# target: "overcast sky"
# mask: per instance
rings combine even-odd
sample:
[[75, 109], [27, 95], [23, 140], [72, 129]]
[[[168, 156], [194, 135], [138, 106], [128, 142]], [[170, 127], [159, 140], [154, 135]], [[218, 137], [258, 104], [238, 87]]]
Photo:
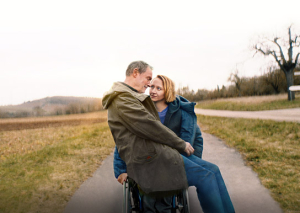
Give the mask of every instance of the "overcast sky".
[[105, 91], [109, 90], [113, 82], [125, 80], [125, 71], [129, 63], [136, 60], [143, 60], [154, 67], [154, 75], [163, 74], [174, 80], [177, 86], [188, 86], [192, 89], [215, 89], [215, 87], [230, 84], [227, 80], [231, 72], [238, 69], [241, 76], [252, 76], [261, 74], [267, 60], [262, 57], [252, 57], [253, 53], [248, 48], [258, 35], [286, 34], [289, 26], [293, 23], [293, 28], [300, 34], [299, 0], [288, 0], [277, 2], [273, 0], [259, 0], [243, 1], [239, 0], [195, 1], [157, 0], [145, 1], [141, 0], [103, 1], [66, 1], [62, 0], [40, 1], [15, 1], [11, 0], [0, 2], [0, 105], [19, 104], [24, 102], [51, 96], [68, 96], [101, 97]]

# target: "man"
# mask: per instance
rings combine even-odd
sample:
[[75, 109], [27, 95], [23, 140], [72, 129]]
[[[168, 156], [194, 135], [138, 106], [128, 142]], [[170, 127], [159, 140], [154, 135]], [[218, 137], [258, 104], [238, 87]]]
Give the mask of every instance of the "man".
[[108, 109], [108, 122], [121, 158], [126, 162], [128, 175], [137, 182], [141, 189], [146, 193], [162, 191], [173, 191], [187, 188], [188, 186], [183, 160], [179, 152], [185, 152], [189, 155], [194, 151], [193, 147], [188, 143], [177, 137], [175, 133], [166, 127], [161, 123], [155, 107], [152, 101], [148, 95], [144, 94], [145, 90], [150, 86], [150, 82], [152, 78], [152, 67], [146, 63], [141, 61], [132, 62], [128, 67], [124, 83], [120, 82], [114, 83], [112, 89], [103, 96], [103, 104], [104, 108]]
[[126, 71], [126, 77], [124, 82], [118, 82], [114, 83], [111, 90], [104, 95], [102, 103], [104, 108], [108, 110], [108, 122], [121, 159], [126, 163], [128, 175], [136, 182], [144, 193], [149, 194], [156, 192], [176, 191], [184, 189], [189, 186], [196, 186], [198, 197], [201, 202], [202, 209], [207, 213], [214, 213], [235, 212], [233, 207], [224, 182], [217, 166], [210, 163], [209, 168], [202, 167], [201, 162], [197, 163], [200, 159], [195, 159], [195, 163], [179, 153], [193, 154], [194, 150], [190, 143], [186, 142], [181, 139], [171, 130], [162, 124], [160, 120], [154, 104], [148, 95], [144, 94], [145, 90], [150, 86], [150, 82], [152, 78], [152, 67], [142, 61], [135, 61], [130, 64]]

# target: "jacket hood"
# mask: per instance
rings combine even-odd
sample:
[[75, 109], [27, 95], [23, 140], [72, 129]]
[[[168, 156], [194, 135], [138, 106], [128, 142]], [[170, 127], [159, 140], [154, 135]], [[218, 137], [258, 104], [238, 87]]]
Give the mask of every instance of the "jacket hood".
[[176, 94], [176, 98], [173, 102], [169, 103], [169, 107], [170, 113], [174, 112], [178, 110], [180, 108], [189, 113], [194, 113], [194, 107], [196, 104], [196, 103], [188, 101], [188, 100], [181, 96], [177, 95]]
[[127, 86], [126, 85], [125, 83], [119, 82], [115, 82], [110, 90], [104, 93], [102, 100], [102, 104], [104, 109], [107, 109], [113, 100], [121, 93], [129, 93], [133, 96], [137, 98], [138, 100], [143, 101], [149, 96], [143, 93], [139, 93], [134, 91]]

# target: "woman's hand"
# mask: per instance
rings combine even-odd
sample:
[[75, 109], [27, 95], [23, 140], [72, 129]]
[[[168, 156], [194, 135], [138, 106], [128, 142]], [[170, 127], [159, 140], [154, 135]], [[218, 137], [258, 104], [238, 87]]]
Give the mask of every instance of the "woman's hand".
[[185, 152], [186, 152], [188, 156], [189, 156], [194, 153], [194, 149], [189, 142], [186, 142], [186, 147], [184, 151]]
[[117, 180], [118, 180], [119, 183], [123, 185], [124, 181], [128, 180], [127, 179], [127, 175], [128, 177], [127, 173], [123, 173], [119, 175]]

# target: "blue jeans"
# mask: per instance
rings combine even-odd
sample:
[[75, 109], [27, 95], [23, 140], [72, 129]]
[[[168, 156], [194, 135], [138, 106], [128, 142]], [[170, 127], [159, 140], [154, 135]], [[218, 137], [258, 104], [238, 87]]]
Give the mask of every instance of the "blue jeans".
[[198, 198], [202, 208], [205, 213], [234, 213], [235, 211], [223, 179], [219, 169], [216, 165], [209, 162], [203, 160], [193, 155], [189, 156], [182, 156], [184, 161], [185, 169], [188, 181], [189, 186], [195, 186], [197, 192]]

